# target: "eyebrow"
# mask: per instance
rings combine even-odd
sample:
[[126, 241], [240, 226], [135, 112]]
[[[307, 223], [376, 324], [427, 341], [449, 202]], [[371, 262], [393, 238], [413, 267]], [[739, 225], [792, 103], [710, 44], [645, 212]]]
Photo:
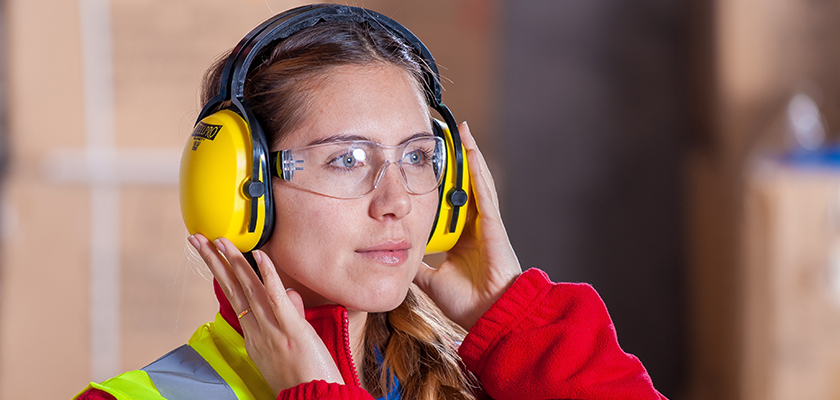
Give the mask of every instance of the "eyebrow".
[[[307, 146], [329, 143], [352, 141], [367, 141], [374, 142], [371, 138], [359, 135], [351, 134], [336, 134], [312, 141]], [[418, 132], [404, 139], [398, 144], [403, 144], [413, 139], [423, 137], [430, 137], [435, 136], [428, 132]]]

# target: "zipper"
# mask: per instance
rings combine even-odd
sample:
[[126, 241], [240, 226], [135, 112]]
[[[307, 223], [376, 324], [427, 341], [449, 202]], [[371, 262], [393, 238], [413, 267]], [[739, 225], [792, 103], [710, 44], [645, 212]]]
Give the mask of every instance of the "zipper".
[[343, 328], [343, 332], [345, 355], [347, 357], [354, 381], [355, 387], [361, 387], [361, 386], [358, 374], [352, 354], [349, 335], [349, 317], [347, 311], [342, 312]]

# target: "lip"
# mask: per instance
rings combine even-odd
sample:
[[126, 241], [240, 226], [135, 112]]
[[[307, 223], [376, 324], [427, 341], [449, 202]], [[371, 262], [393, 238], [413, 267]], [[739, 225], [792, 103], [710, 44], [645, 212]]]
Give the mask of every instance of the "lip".
[[360, 249], [356, 249], [356, 253], [371, 260], [382, 264], [395, 266], [403, 264], [408, 258], [408, 254], [411, 247], [411, 243], [405, 240], [386, 240], [386, 241]]
[[411, 247], [411, 243], [406, 240], [387, 240], [380, 243], [364, 248], [356, 250], [358, 252], [365, 252], [388, 251], [396, 251], [409, 250]]

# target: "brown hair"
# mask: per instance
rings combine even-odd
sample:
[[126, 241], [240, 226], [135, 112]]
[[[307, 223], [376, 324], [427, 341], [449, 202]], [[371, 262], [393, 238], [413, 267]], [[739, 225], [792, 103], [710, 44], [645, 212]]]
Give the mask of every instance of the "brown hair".
[[[318, 78], [331, 68], [341, 65], [369, 65], [373, 63], [390, 63], [404, 68], [414, 79], [421, 90], [426, 90], [424, 77], [425, 63], [404, 41], [380, 29], [371, 29], [367, 24], [348, 21], [321, 22], [299, 32], [263, 51], [248, 74], [244, 92], [245, 99], [263, 129], [269, 146], [273, 147], [307, 117], [309, 107], [307, 93], [317, 89]], [[369, 313], [365, 329], [365, 363], [361, 370], [374, 396], [380, 397], [392, 389], [394, 377], [400, 382], [402, 397], [408, 399], [475, 399], [476, 381], [466, 370], [456, 351], [465, 334], [464, 330], [449, 320], [417, 286], [412, 284], [403, 303], [388, 313]], [[202, 90], [202, 101], [207, 102], [218, 93], [220, 79], [227, 55], [218, 60], [205, 74]]]

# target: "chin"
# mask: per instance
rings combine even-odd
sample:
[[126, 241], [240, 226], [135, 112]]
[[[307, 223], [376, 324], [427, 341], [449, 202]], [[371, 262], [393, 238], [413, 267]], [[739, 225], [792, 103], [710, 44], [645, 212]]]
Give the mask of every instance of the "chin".
[[346, 307], [349, 309], [371, 313], [379, 313], [392, 311], [401, 305], [407, 296], [408, 286], [396, 293], [390, 293], [386, 296], [381, 294], [377, 295], [374, 294], [362, 297], [358, 297], [354, 299], [355, 301]]

